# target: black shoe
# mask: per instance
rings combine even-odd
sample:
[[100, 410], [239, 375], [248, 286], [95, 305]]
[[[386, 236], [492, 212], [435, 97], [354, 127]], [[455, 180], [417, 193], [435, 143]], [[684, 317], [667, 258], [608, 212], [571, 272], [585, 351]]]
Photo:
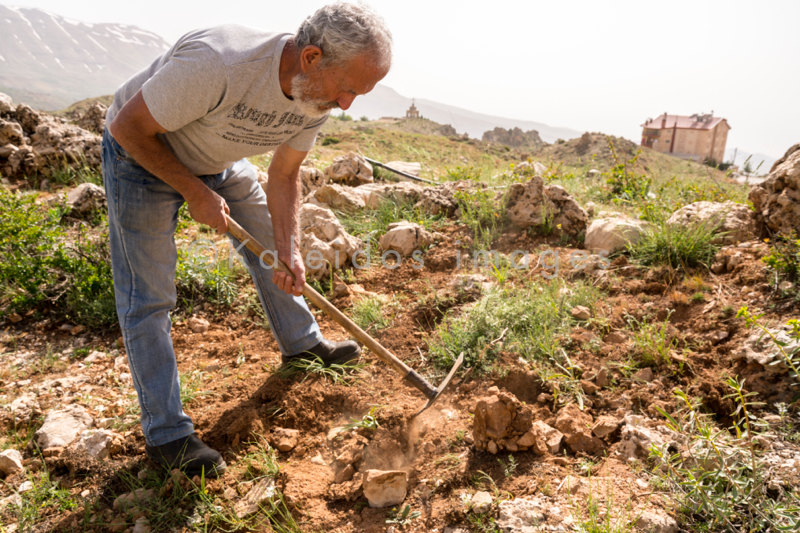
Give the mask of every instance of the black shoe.
[[190, 478], [196, 475], [203, 475], [207, 478], [216, 478], [226, 470], [227, 466], [220, 453], [206, 445], [193, 433], [187, 437], [170, 442], [160, 446], [145, 446], [146, 455], [154, 462], [161, 465], [170, 470], [176, 468], [183, 470]]
[[351, 340], [338, 342], [330, 341], [325, 339], [307, 351], [291, 356], [282, 355], [282, 362], [285, 364], [297, 359], [306, 360], [311, 360], [318, 358], [322, 360], [327, 367], [333, 364], [344, 364], [359, 358], [361, 350], [357, 343]]

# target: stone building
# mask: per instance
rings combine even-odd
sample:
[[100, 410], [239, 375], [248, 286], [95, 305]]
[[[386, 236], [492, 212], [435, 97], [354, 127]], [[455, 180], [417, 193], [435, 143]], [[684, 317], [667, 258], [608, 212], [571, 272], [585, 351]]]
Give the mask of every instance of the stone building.
[[666, 153], [686, 159], [692, 159], [700, 161], [712, 160], [719, 163], [723, 161], [728, 132], [731, 128], [724, 118], [714, 117], [713, 112], [709, 114], [700, 113], [689, 116], [669, 115], [665, 113], [655, 119], [649, 119], [643, 126], [641, 145], [662, 153]]
[[406, 112], [406, 118], [421, 118], [419, 112], [416, 107], [413, 99], [412, 98], [412, 103], [410, 107]]

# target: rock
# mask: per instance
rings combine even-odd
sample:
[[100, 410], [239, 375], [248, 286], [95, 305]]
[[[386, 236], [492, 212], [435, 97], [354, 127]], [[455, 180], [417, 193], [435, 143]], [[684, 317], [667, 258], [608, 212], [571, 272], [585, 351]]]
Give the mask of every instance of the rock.
[[424, 228], [418, 224], [405, 221], [391, 223], [388, 227], [388, 231], [380, 238], [380, 246], [383, 251], [392, 250], [399, 252], [403, 256], [410, 256], [415, 250], [419, 250], [434, 243], [435, 239], [435, 235], [429, 232]]
[[[385, 165], [393, 169], [398, 170], [417, 177], [420, 177], [421, 171], [421, 163], [417, 162], [391, 161]], [[403, 183], [409, 183], [407, 182], [400, 182]]]
[[75, 123], [83, 129], [96, 134], [102, 135], [105, 125], [105, 120], [107, 109], [102, 103], [95, 103], [86, 110], [87, 111], [75, 119]]
[[23, 471], [24, 469], [22, 461], [22, 456], [20, 452], [14, 449], [6, 449], [0, 453], [0, 472], [5, 476], [10, 476]]
[[22, 321], [23, 317], [17, 313], [11, 313], [9, 316], [9, 320], [13, 323], [18, 323]]
[[12, 101], [11, 97], [4, 93], [0, 93], [0, 115], [10, 113], [14, 111], [13, 101]]
[[796, 144], [773, 166], [768, 176], [764, 182], [751, 188], [749, 198], [753, 205], [757, 221], [771, 231], [788, 235], [800, 227], [800, 150]]
[[595, 377], [595, 384], [598, 388], [602, 388], [606, 386], [608, 382], [608, 370], [603, 366], [597, 373]]
[[450, 279], [449, 286], [453, 289], [466, 292], [471, 291], [483, 291], [492, 288], [494, 285], [487, 277], [481, 274], [457, 274]]
[[348, 213], [352, 213], [365, 207], [365, 202], [363, 197], [355, 192], [353, 188], [332, 183], [328, 183], [319, 188], [313, 193], [313, 197], [321, 204], [335, 210], [340, 210]]
[[363, 491], [363, 482], [364, 474], [357, 472], [354, 475], [352, 480], [338, 484], [331, 485], [328, 493], [331, 498], [336, 501], [343, 500], [350, 501], [354, 501], [362, 495]]
[[62, 410], [52, 411], [47, 415], [41, 428], [35, 433], [34, 438], [37, 445], [42, 449], [54, 447], [64, 447], [72, 443], [82, 431], [90, 429], [93, 424], [93, 420], [81, 405], [72, 405]]
[[[744, 360], [749, 364], [755, 363], [763, 367], [766, 372], [773, 375], [781, 375], [789, 372], [789, 368], [782, 353], [771, 337], [760, 331], [749, 336], [743, 343], [740, 349], [733, 352], [732, 360]], [[789, 326], [768, 329], [779, 342], [784, 344], [783, 348], [789, 355], [800, 348], [800, 342], [791, 336]]]
[[533, 533], [539, 531], [539, 526], [546, 521], [547, 510], [548, 506], [540, 499], [536, 497], [528, 498], [517, 498], [513, 500], [508, 500], [500, 502], [499, 506], [499, 517], [496, 523], [504, 533]]
[[677, 522], [674, 519], [662, 512], [644, 511], [639, 516], [636, 521], [636, 525], [642, 532], [649, 533], [678, 533], [679, 529]]
[[104, 429], [83, 430], [79, 439], [75, 444], [73, 448], [77, 451], [84, 451], [91, 457], [98, 460], [104, 460], [121, 451], [123, 442], [123, 437], [115, 432]]
[[513, 404], [509, 406], [507, 402], [497, 396], [493, 396], [479, 400], [476, 406], [473, 421], [473, 435], [477, 449], [488, 449], [489, 443], [504, 438], [507, 434], [509, 426], [513, 418], [514, 409]]
[[623, 421], [611, 416], [599, 416], [592, 427], [592, 433], [599, 438], [603, 438], [617, 430]]
[[405, 500], [407, 489], [407, 473], [402, 471], [390, 471], [368, 470], [364, 472], [363, 488], [363, 492], [369, 503], [370, 507], [375, 508], [387, 507], [400, 504]]
[[202, 318], [196, 317], [193, 316], [186, 320], [186, 325], [195, 333], [205, 333], [208, 331], [210, 324], [208, 321]]
[[647, 367], [640, 370], [635, 373], [631, 376], [634, 380], [646, 382], [651, 382], [654, 378], [653, 372], [651, 368]]
[[105, 354], [106, 353], [94, 350], [83, 360], [84, 364], [88, 364], [93, 363], [101, 359], [105, 358]]
[[667, 428], [641, 416], [632, 414], [625, 417], [625, 423], [621, 431], [621, 439], [613, 455], [623, 461], [629, 461], [649, 457], [651, 445], [660, 448], [666, 446], [672, 450], [677, 450], [682, 437], [678, 434]]
[[618, 213], [610, 213], [603, 217], [593, 220], [587, 230], [584, 245], [586, 249], [596, 253], [603, 251], [610, 253], [625, 249], [628, 244], [637, 244], [652, 225], [644, 221], [634, 219]]
[[721, 235], [712, 242], [716, 244], [723, 244], [734, 243], [748, 240], [756, 237], [756, 221], [754, 212], [747, 206], [729, 201], [723, 203], [717, 202], [700, 201], [685, 206], [672, 214], [665, 224], [672, 226], [690, 227], [696, 224], [700, 224], [715, 228], [715, 232]]
[[507, 212], [511, 222], [518, 227], [525, 229], [532, 227], [539, 228], [546, 224], [553, 228], [555, 234], [565, 233], [574, 236], [586, 230], [588, 221], [588, 215], [567, 192], [563, 187], [556, 185], [545, 186], [542, 176], [533, 176], [527, 183], [514, 183], [509, 187], [506, 199]]
[[418, 201], [424, 188], [412, 182], [398, 182], [396, 183], [370, 183], [354, 188], [353, 191], [364, 199], [366, 208], [375, 209], [384, 201], [392, 201], [399, 204], [406, 203], [414, 203]]
[[24, 144], [23, 137], [24, 139], [24, 133], [21, 126], [17, 123], [0, 119], [0, 145], [5, 145], [9, 144], [18, 146]]
[[131, 533], [151, 533], [152, 529], [149, 525], [149, 521], [145, 517], [141, 517], [135, 521], [134, 527]]
[[275, 428], [272, 432], [272, 443], [279, 451], [286, 452], [291, 451], [298, 444], [300, 432], [295, 429]]
[[580, 385], [585, 394], [594, 394], [597, 392], [598, 388], [594, 383], [588, 380], [580, 380]]
[[524, 434], [516, 443], [523, 448], [531, 448], [537, 455], [553, 454], [557, 454], [563, 439], [563, 434], [559, 431], [540, 420], [533, 422], [531, 430]]
[[34, 485], [32, 481], [28, 480], [26, 480], [21, 483], [17, 488], [17, 492], [21, 494], [22, 493], [27, 492], [33, 489]]
[[451, 218], [455, 216], [459, 207], [459, 203], [456, 197], [456, 193], [461, 192], [473, 192], [479, 189], [484, 189], [488, 186], [485, 183], [468, 180], [462, 180], [447, 182], [435, 187], [425, 187], [421, 189], [420, 195], [420, 199], [414, 207], [433, 216], [443, 215]]
[[122, 494], [115, 499], [112, 506], [114, 511], [120, 512], [135, 508], [141, 509], [145, 509], [148, 503], [157, 496], [155, 489], [149, 489], [141, 488], [133, 491], [133, 492]]
[[77, 336], [86, 331], [86, 327], [82, 325], [79, 325], [72, 327], [69, 332], [71, 336]]
[[621, 332], [617, 331], [612, 331], [605, 336], [604, 341], [609, 344], [622, 344], [626, 342], [627, 338], [625, 334]]
[[587, 320], [591, 318], [591, 312], [587, 307], [583, 306], [577, 306], [571, 310], [571, 316], [578, 320]]
[[476, 513], [487, 513], [491, 508], [493, 501], [492, 495], [485, 491], [477, 491], [472, 497], [470, 502], [471, 506], [471, 510]]
[[[305, 262], [307, 276], [312, 279], [317, 280], [330, 275], [329, 268], [337, 269], [352, 266], [352, 260], [356, 253], [365, 246], [362, 240], [347, 233], [331, 210], [308, 204], [300, 206], [299, 217], [299, 223], [302, 236], [300, 247], [301, 254]], [[320, 254], [312, 253], [314, 250]]]
[[574, 453], [582, 452], [592, 455], [598, 452], [604, 448], [604, 442], [591, 434], [592, 418], [588, 413], [581, 411], [576, 404], [571, 403], [561, 409], [556, 418], [556, 428], [563, 433], [565, 442], [569, 449]]
[[346, 467], [340, 470], [335, 474], [334, 479], [334, 484], [340, 484], [352, 480], [355, 473], [355, 469], [352, 464], [348, 464]]
[[271, 501], [277, 494], [275, 479], [267, 477], [262, 479], [256, 483], [240, 501], [235, 504], [234, 511], [237, 517], [241, 519], [258, 511], [261, 504], [267, 501]]
[[303, 197], [315, 191], [326, 183], [326, 179], [325, 174], [320, 170], [312, 167], [304, 166], [300, 166], [299, 175], [302, 187], [302, 193]]
[[528, 148], [541, 147], [545, 145], [537, 130], [532, 130], [525, 132], [518, 127], [506, 129], [499, 127], [495, 127], [494, 129], [483, 133], [482, 140], [485, 142], [498, 143], [517, 148], [526, 147]]
[[324, 174], [328, 182], [357, 186], [366, 183], [373, 182], [373, 170], [371, 164], [367, 162], [365, 158], [359, 154], [351, 152], [346, 155], [335, 157], [331, 165], [325, 169]]

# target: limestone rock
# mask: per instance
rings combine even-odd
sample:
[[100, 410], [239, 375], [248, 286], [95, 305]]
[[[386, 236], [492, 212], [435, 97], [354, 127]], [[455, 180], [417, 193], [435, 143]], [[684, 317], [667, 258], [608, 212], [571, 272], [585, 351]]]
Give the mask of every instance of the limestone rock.
[[621, 431], [621, 439], [613, 455], [623, 461], [628, 461], [649, 457], [651, 446], [661, 447], [666, 446], [671, 449], [677, 450], [682, 437], [668, 428], [644, 417], [630, 414], [625, 417], [625, 423]]
[[592, 418], [588, 413], [581, 411], [576, 404], [572, 403], [559, 410], [556, 420], [556, 428], [564, 434], [565, 442], [569, 449], [574, 453], [583, 452], [591, 455], [596, 453], [604, 448], [604, 443], [591, 433]]
[[426, 187], [421, 189], [420, 199], [414, 207], [434, 216], [443, 215], [451, 218], [455, 216], [459, 206], [456, 193], [460, 191], [467, 192], [473, 191], [487, 187], [485, 183], [468, 180], [446, 182], [436, 187]]
[[539, 530], [539, 526], [545, 522], [547, 513], [548, 505], [543, 501], [535, 496], [528, 498], [517, 498], [500, 502], [499, 506], [499, 517], [496, 523], [504, 533], [533, 533]]
[[389, 200], [399, 203], [414, 203], [418, 201], [424, 189], [415, 183], [405, 181], [393, 183], [370, 183], [354, 188], [353, 191], [364, 199], [367, 208], [375, 209], [384, 201]]
[[75, 451], [84, 451], [91, 457], [98, 460], [104, 460], [117, 453], [122, 449], [123, 437], [115, 432], [104, 429], [91, 429], [82, 432], [79, 439], [74, 446]]
[[392, 250], [399, 252], [403, 256], [410, 256], [415, 250], [419, 250], [434, 243], [436, 236], [418, 224], [406, 221], [400, 221], [389, 224], [387, 232], [380, 239], [380, 246], [383, 251]]
[[353, 188], [332, 183], [328, 183], [319, 188], [313, 193], [313, 197], [320, 203], [326, 205], [335, 210], [340, 210], [349, 213], [354, 212], [365, 207], [365, 202], [362, 196], [354, 192]]
[[324, 173], [320, 170], [313, 167], [300, 166], [299, 177], [302, 187], [302, 195], [305, 196], [315, 191], [326, 183], [326, 178]]
[[564, 233], [574, 236], [586, 230], [588, 221], [588, 215], [568, 193], [563, 187], [556, 185], [545, 186], [542, 176], [533, 176], [527, 183], [514, 183], [509, 187], [506, 199], [506, 204], [508, 215], [512, 223], [520, 228], [541, 227], [546, 224], [552, 225], [556, 234]]
[[100, 209], [104, 209], [107, 207], [105, 193], [104, 189], [92, 183], [84, 183], [70, 191], [67, 195], [67, 204], [74, 213], [85, 214]]
[[274, 478], [263, 478], [263, 479], [256, 483], [240, 501], [235, 504], [234, 511], [237, 517], [241, 519], [258, 511], [261, 504], [274, 498], [276, 494], [276, 486]]
[[645, 533], [678, 533], [679, 529], [677, 522], [671, 517], [663, 512], [649, 511], [643, 511], [636, 520], [636, 525], [639, 530]]
[[[311, 278], [317, 280], [329, 275], [329, 268], [337, 269], [346, 267], [352, 264], [352, 257], [365, 246], [362, 240], [347, 233], [331, 210], [304, 203], [300, 208], [299, 215], [299, 223], [302, 236], [300, 247], [302, 256], [306, 264], [307, 275]], [[316, 254], [308, 255], [315, 250], [321, 254], [322, 259]]]
[[571, 310], [571, 316], [578, 320], [589, 320], [591, 317], [591, 312], [587, 307], [583, 306], [577, 306]]
[[[733, 360], [744, 360], [749, 364], [754, 363], [762, 366], [767, 373], [774, 375], [788, 374], [789, 368], [779, 349], [771, 338], [762, 332], [756, 332], [749, 336], [743, 343], [740, 349], [733, 353]], [[770, 330], [777, 340], [785, 344], [783, 348], [789, 355], [800, 347], [800, 342], [790, 336], [788, 326], [771, 329]]]
[[14, 111], [13, 101], [12, 101], [11, 97], [4, 93], [0, 93], [0, 115], [10, 113]]
[[617, 430], [623, 421], [611, 416], [599, 416], [592, 427], [592, 433], [599, 438], [603, 438]]
[[359, 154], [351, 152], [346, 155], [335, 157], [331, 165], [325, 169], [324, 175], [328, 182], [356, 186], [373, 181], [373, 170], [371, 164], [367, 162], [365, 158]]
[[210, 325], [208, 321], [202, 318], [192, 316], [185, 322], [189, 328], [195, 333], [204, 333], [208, 331]]
[[493, 499], [491, 494], [485, 491], [477, 491], [472, 497], [470, 501], [472, 511], [479, 513], [485, 513], [489, 511], [493, 502]]
[[76, 118], [75, 122], [79, 127], [96, 134], [102, 135], [105, 125], [105, 120], [107, 109], [107, 107], [100, 103], [95, 103], [86, 110], [86, 112]]
[[518, 127], [506, 129], [497, 126], [493, 130], [485, 131], [482, 136], [482, 140], [486, 142], [497, 143], [517, 148], [524, 147], [540, 147], [545, 145], [537, 130], [532, 130], [525, 132]]
[[717, 202], [700, 201], [685, 206], [672, 214], [665, 224], [672, 226], [691, 226], [697, 224], [702, 224], [714, 229], [721, 235], [712, 242], [716, 244], [723, 244], [734, 243], [749, 240], [756, 236], [756, 225], [755, 214], [748, 206], [728, 201], [723, 203]]
[[377, 508], [387, 507], [401, 504], [405, 499], [407, 491], [407, 485], [408, 477], [406, 472], [400, 471], [390, 471], [368, 470], [364, 472], [363, 489], [363, 493], [369, 502], [370, 507]]
[[0, 472], [5, 476], [13, 475], [24, 470], [22, 462], [22, 456], [20, 452], [14, 449], [6, 449], [0, 453]]
[[764, 182], [751, 188], [749, 198], [753, 205], [757, 220], [771, 231], [788, 235], [793, 231], [797, 232], [800, 227], [800, 152], [799, 143], [788, 150], [784, 157], [775, 164]]
[[42, 449], [57, 447], [64, 447], [72, 443], [82, 431], [90, 429], [94, 421], [81, 405], [72, 405], [64, 409], [50, 412], [45, 418], [43, 425], [34, 435], [35, 442]]
[[24, 133], [22, 127], [17, 123], [0, 119], [0, 145], [4, 145], [9, 144], [17, 146], [23, 144]]
[[353, 476], [352, 480], [336, 484], [331, 485], [328, 493], [331, 498], [336, 501], [341, 500], [354, 501], [362, 495], [363, 491], [363, 485], [364, 473], [356, 472]]
[[279, 451], [286, 452], [291, 451], [298, 444], [300, 433], [297, 429], [274, 428], [272, 432], [272, 443]]
[[24, 427], [31, 418], [40, 414], [41, 412], [39, 404], [36, 399], [36, 394], [32, 392], [20, 394], [10, 405], [9, 408], [16, 423], [17, 427]]
[[540, 420], [533, 422], [531, 430], [524, 434], [516, 443], [521, 447], [530, 447], [537, 455], [553, 454], [557, 454], [564, 436], [561, 432]]
[[586, 249], [595, 252], [607, 251], [609, 254], [624, 249], [628, 243], [635, 244], [639, 241], [651, 225], [644, 221], [631, 218], [621, 214], [611, 213], [604, 217], [593, 220], [586, 231], [585, 245]]

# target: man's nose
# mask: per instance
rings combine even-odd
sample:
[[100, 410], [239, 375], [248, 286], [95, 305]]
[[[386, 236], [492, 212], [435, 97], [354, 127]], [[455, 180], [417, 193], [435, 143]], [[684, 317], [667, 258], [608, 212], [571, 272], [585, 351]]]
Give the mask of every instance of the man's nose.
[[347, 110], [352, 104], [356, 96], [351, 94], [345, 94], [337, 99], [336, 101], [339, 106], [342, 110]]

